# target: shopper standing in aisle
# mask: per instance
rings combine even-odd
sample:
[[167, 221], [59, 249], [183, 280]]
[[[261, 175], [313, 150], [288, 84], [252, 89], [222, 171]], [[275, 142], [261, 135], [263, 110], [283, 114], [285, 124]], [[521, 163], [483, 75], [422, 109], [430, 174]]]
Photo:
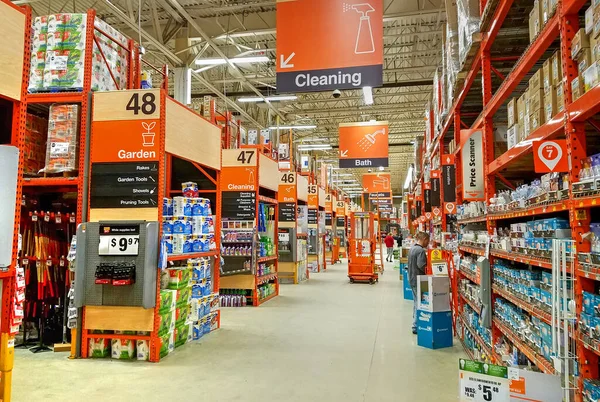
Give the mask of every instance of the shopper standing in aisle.
[[426, 250], [429, 244], [430, 239], [429, 234], [422, 232], [418, 232], [415, 237], [416, 242], [411, 248], [408, 255], [408, 272], [410, 285], [413, 293], [413, 299], [414, 303], [413, 310], [413, 321], [412, 330], [413, 334], [417, 334], [417, 323], [416, 325], [417, 317], [416, 313], [417, 307], [417, 275], [426, 275], [427, 258], [427, 254]]
[[384, 240], [384, 242], [387, 248], [387, 252], [386, 261], [391, 262], [393, 262], [393, 257], [394, 239], [390, 232], [388, 233]]

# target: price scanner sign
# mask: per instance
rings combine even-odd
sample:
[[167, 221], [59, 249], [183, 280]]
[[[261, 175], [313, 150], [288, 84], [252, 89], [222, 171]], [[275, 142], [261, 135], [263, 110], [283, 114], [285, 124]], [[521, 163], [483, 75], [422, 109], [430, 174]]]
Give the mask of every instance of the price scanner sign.
[[140, 230], [138, 225], [100, 225], [99, 256], [137, 256], [139, 247], [140, 237]]

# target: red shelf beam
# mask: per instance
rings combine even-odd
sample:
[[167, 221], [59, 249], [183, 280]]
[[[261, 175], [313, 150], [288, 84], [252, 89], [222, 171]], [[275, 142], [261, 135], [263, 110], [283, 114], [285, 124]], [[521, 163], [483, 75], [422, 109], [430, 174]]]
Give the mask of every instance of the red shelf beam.
[[481, 248], [477, 248], [461, 245], [458, 246], [459, 250], [470, 253], [475, 254], [481, 256], [485, 256], [485, 249]]
[[484, 216], [475, 217], [456, 221], [460, 224], [476, 223], [480, 222], [484, 222], [487, 220], [487, 216], [486, 215], [482, 215]]
[[489, 173], [492, 174], [497, 172], [507, 167], [508, 164], [528, 153], [532, 151], [533, 143], [536, 141], [541, 141], [559, 133], [560, 131], [564, 129], [564, 112], [560, 112], [551, 120], [530, 134], [528, 138], [517, 144], [495, 160], [489, 164]]
[[26, 99], [27, 103], [80, 103], [83, 101], [83, 97], [88, 95], [81, 92], [51, 92], [47, 93], [36, 93], [28, 94]]
[[43, 177], [39, 178], [23, 178], [23, 186], [37, 186], [42, 187], [46, 186], [50, 187], [61, 186], [77, 186], [79, 181], [78, 177]]
[[490, 250], [490, 255], [493, 256], [513, 261], [532, 265], [537, 266], [543, 268], [552, 269], [552, 264], [550, 261], [518, 253], [512, 252], [507, 252], [496, 250]]
[[586, 208], [600, 206], [600, 196], [591, 196], [593, 197], [576, 198], [572, 200], [573, 207], [576, 208]]
[[262, 257], [258, 258], [258, 262], [260, 263], [262, 262], [266, 262], [271, 260], [275, 260], [279, 257], [276, 255], [272, 256]]
[[509, 292], [494, 284], [492, 287], [494, 292], [522, 309], [526, 311], [531, 315], [536, 317], [548, 324], [551, 325], [551, 314], [535, 308], [536, 307], [532, 305], [515, 296]]
[[469, 271], [460, 269], [459, 272], [464, 276], [473, 282], [478, 285], [480, 285], [480, 281], [475, 274], [474, 274]]
[[216, 251], [206, 252], [193, 253], [177, 254], [169, 255], [167, 258], [168, 261], [181, 261], [189, 259], [193, 259], [197, 258], [215, 256], [219, 253], [215, 250]]
[[570, 203], [569, 201], [560, 201], [562, 202], [552, 203], [547, 205], [534, 207], [527, 209], [503, 213], [493, 214], [488, 214], [488, 220], [495, 220], [508, 219], [522, 217], [534, 216], [559, 212], [568, 211]]
[[461, 292], [459, 290], [459, 294], [464, 301], [474, 310], [479, 313], [481, 310], [481, 306], [478, 306], [472, 301], [468, 298]]
[[522, 341], [507, 327], [496, 318], [494, 318], [493, 321], [494, 325], [522, 352], [542, 371], [547, 374], [554, 374], [555, 372], [550, 362], [536, 352]]

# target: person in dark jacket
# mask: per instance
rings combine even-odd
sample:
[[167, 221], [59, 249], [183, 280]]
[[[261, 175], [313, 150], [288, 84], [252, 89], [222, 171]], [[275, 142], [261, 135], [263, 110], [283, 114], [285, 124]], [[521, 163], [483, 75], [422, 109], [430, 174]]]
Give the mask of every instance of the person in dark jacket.
[[427, 249], [430, 239], [429, 234], [422, 232], [418, 232], [415, 237], [416, 241], [410, 250], [408, 256], [408, 273], [410, 285], [413, 293], [413, 299], [414, 303], [413, 310], [413, 321], [412, 330], [413, 334], [417, 334], [417, 327], [416, 323], [417, 317], [416, 313], [418, 300], [417, 289], [417, 276], [426, 274], [427, 262]]

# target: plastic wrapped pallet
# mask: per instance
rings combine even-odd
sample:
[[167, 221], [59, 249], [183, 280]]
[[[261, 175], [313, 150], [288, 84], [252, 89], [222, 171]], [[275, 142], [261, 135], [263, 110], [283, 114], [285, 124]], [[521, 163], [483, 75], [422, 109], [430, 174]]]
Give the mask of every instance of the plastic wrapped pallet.
[[46, 144], [46, 136], [48, 129], [48, 121], [45, 119], [28, 113], [26, 117], [26, 133], [22, 150], [23, 154], [23, 173], [27, 175], [35, 175], [43, 168], [45, 160]]
[[[128, 53], [123, 47], [128, 47], [128, 40], [124, 35], [102, 20], [96, 18], [94, 24], [96, 29], [95, 34], [100, 45], [101, 53], [96, 43], [93, 44], [92, 61], [92, 77], [91, 86], [93, 91], [105, 91], [123, 89], [127, 87], [128, 57]], [[111, 75], [111, 71], [114, 77], [114, 81]], [[102, 53], [106, 59], [105, 63]]]
[[[443, 99], [442, 90], [442, 81], [440, 75], [440, 70], [441, 69], [437, 68], [434, 74], [433, 81], [433, 96], [432, 98], [434, 131], [428, 137], [428, 141], [436, 137], [436, 135], [440, 130], [442, 122]], [[430, 123], [428, 122], [428, 128]]]
[[35, 17], [32, 24], [31, 49], [30, 73], [28, 89], [29, 92], [37, 92], [43, 88], [43, 82], [47, 44], [48, 22], [48, 16]]
[[76, 171], [78, 169], [77, 158], [77, 151], [79, 124], [79, 105], [57, 104], [52, 104], [50, 108], [48, 127], [48, 136], [46, 148], [46, 161], [44, 169], [42, 171], [46, 173], [56, 173]]
[[479, 0], [457, 0], [458, 33], [459, 45], [459, 59], [461, 67], [464, 64], [472, 45], [472, 36], [479, 31], [480, 20], [479, 5]]
[[460, 69], [458, 37], [458, 27], [448, 23], [446, 26], [446, 31], [444, 48], [445, 60], [444, 68], [445, 72], [446, 88], [445, 95], [446, 93], [446, 104], [448, 108], [453, 104], [454, 98], [454, 92], [456, 88], [456, 84], [458, 73]]
[[55, 14], [48, 16], [48, 33], [43, 84], [44, 90], [57, 91], [75, 91], [83, 89], [86, 34], [86, 14]]

